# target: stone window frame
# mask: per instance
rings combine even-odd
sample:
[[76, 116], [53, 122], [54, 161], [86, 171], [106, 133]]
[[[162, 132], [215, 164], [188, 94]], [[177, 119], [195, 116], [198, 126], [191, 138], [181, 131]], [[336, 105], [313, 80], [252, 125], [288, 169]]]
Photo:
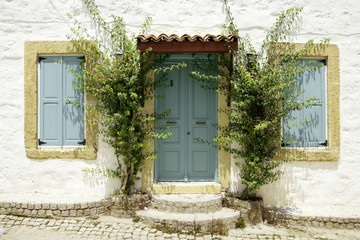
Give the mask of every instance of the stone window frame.
[[[43, 147], [39, 148], [38, 143], [38, 116], [39, 112], [38, 105], [38, 85], [39, 71], [38, 73], [39, 56], [81, 56], [74, 48], [70, 41], [26, 41], [24, 49], [24, 95], [25, 103], [24, 126], [24, 136], [26, 156], [32, 159], [80, 159], [93, 160], [97, 158], [97, 154], [93, 144], [97, 145], [97, 137], [98, 127], [96, 123], [96, 116], [88, 111], [85, 114], [86, 120], [85, 125], [86, 145], [77, 147]], [[94, 100], [89, 94], [85, 94], [85, 102], [92, 102]]]
[[[327, 98], [326, 107], [326, 114], [327, 134], [328, 146], [315, 148], [315, 147], [308, 148], [304, 147], [292, 148], [282, 148], [279, 154], [276, 158], [284, 159], [292, 161], [338, 161], [340, 156], [340, 80], [339, 57], [339, 50], [336, 44], [325, 44], [324, 47], [319, 49], [318, 51], [309, 53], [303, 57], [308, 58], [322, 58], [326, 59], [326, 100]], [[295, 43], [295, 49], [300, 50], [304, 48], [306, 44], [300, 43]]]

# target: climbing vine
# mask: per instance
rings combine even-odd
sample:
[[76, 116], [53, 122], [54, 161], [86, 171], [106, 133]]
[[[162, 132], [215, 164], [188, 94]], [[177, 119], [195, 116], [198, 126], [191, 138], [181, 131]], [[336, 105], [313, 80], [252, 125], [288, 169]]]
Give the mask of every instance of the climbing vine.
[[[154, 124], [156, 120], [166, 116], [166, 113], [155, 114], [144, 114], [143, 107], [146, 100], [154, 97], [154, 90], [157, 84], [164, 84], [160, 81], [156, 83], [146, 76], [148, 72], [155, 69], [155, 62], [160, 61], [151, 55], [149, 51], [142, 53], [138, 51], [134, 38], [129, 38], [123, 18], [112, 15], [112, 22], [106, 22], [101, 16], [94, 0], [82, 0], [97, 31], [95, 34], [90, 34], [88, 30], [70, 14], [68, 15], [74, 23], [74, 27], [71, 28], [72, 32], [68, 37], [77, 51], [84, 55], [84, 61], [83, 74], [78, 76], [77, 88], [92, 96], [97, 101], [87, 102], [86, 109], [97, 114], [101, 125], [100, 131], [105, 142], [112, 146], [118, 162], [117, 170], [94, 170], [84, 169], [85, 172], [99, 172], [107, 176], [118, 177], [121, 181], [120, 192], [128, 194], [138, 172], [146, 160], [154, 159], [154, 153], [145, 151], [149, 146], [145, 139], [154, 138], [166, 138], [168, 134], [155, 134]], [[145, 32], [152, 19], [146, 19], [141, 31]], [[165, 71], [169, 69], [159, 69], [155, 71]]]
[[[255, 52], [254, 47], [251, 43], [249, 36], [240, 37], [238, 51], [230, 51], [231, 58], [223, 56], [219, 64], [224, 71], [219, 71], [219, 83], [224, 83], [218, 88], [222, 93], [228, 95], [231, 100], [231, 108], [219, 110], [226, 113], [230, 123], [226, 126], [219, 126], [221, 134], [216, 139], [220, 147], [232, 153], [233, 157], [237, 159], [237, 164], [240, 168], [241, 183], [245, 185], [245, 189], [240, 196], [246, 199], [255, 197], [256, 191], [264, 185], [274, 182], [280, 177], [282, 173], [279, 167], [285, 160], [274, 157], [280, 152], [282, 141], [282, 121], [291, 119], [290, 112], [313, 106], [316, 102], [315, 97], [301, 101], [297, 99], [302, 92], [296, 88], [296, 76], [308, 70], [316, 68], [318, 64], [307, 64], [299, 65], [298, 59], [309, 53], [313, 53], [320, 50], [328, 41], [328, 39], [323, 40], [320, 44], [314, 44], [312, 40], [308, 41], [303, 49], [297, 50], [290, 39], [303, 8], [292, 8], [280, 13], [276, 21], [268, 32], [259, 52]], [[234, 21], [228, 1], [224, 0], [227, 24], [224, 25], [224, 30], [229, 34], [240, 34]]]

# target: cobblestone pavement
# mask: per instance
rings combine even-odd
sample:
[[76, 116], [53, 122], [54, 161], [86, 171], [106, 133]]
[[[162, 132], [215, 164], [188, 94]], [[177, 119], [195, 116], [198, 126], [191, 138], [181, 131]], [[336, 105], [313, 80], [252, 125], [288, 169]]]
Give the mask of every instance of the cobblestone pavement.
[[316, 239], [360, 239], [360, 230], [337, 229], [299, 228], [287, 228], [268, 225], [260, 225], [248, 227], [243, 230], [231, 230], [228, 236], [208, 235], [192, 235], [184, 233], [166, 233], [152, 228], [142, 223], [135, 223], [130, 219], [121, 219], [108, 216], [102, 216], [98, 219], [82, 218], [60, 218], [54, 219], [21, 217], [10, 215], [0, 215], [0, 239], [17, 239], [22, 240], [53, 239], [57, 240], [70, 239], [156, 239], [192, 239], [196, 240], [219, 239], [240, 239], [249, 240], [278, 239], [285, 240]]

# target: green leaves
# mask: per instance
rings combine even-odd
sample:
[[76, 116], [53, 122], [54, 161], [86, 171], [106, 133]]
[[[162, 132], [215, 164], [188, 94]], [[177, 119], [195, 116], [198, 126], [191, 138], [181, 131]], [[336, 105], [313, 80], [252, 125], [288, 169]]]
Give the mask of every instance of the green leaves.
[[[102, 125], [101, 132], [105, 141], [113, 148], [118, 161], [118, 168], [114, 170], [101, 170], [97, 171], [105, 176], [118, 177], [121, 181], [120, 191], [129, 192], [137, 173], [147, 159], [154, 159], [154, 153], [144, 153], [149, 146], [144, 140], [148, 138], [165, 138], [169, 135], [156, 136], [154, 130], [154, 121], [166, 115], [156, 115], [145, 116], [142, 112], [145, 99], [151, 98], [156, 83], [146, 77], [147, 72], [155, 68], [155, 61], [148, 52], [141, 54], [137, 49], [135, 40], [127, 36], [126, 26], [121, 16], [112, 16], [113, 22], [106, 22], [101, 16], [94, 0], [82, 0], [94, 24], [97, 28], [97, 35], [91, 36], [88, 32], [73, 16], [68, 15], [74, 22], [73, 35], [69, 37], [77, 51], [85, 56], [83, 78], [79, 77], [78, 81], [83, 91], [93, 96], [98, 101], [89, 103], [88, 108], [95, 109]], [[142, 29], [146, 30], [149, 26], [151, 19], [147, 18]]]
[[[297, 21], [303, 8], [291, 8], [280, 13], [276, 21], [266, 36], [260, 52], [256, 55], [248, 36], [239, 39], [239, 51], [232, 52], [233, 58], [222, 56], [219, 64], [226, 70], [218, 73], [226, 82], [231, 84], [231, 92], [226, 88], [219, 88], [222, 94], [228, 95], [231, 100], [231, 108], [221, 111], [226, 113], [230, 121], [228, 125], [219, 127], [222, 134], [216, 140], [220, 147], [231, 152], [235, 158], [241, 160], [237, 165], [240, 167], [240, 173], [241, 181], [246, 187], [242, 194], [242, 198], [251, 198], [264, 185], [275, 181], [283, 174], [278, 168], [283, 161], [277, 161], [271, 160], [279, 151], [281, 147], [282, 120], [291, 117], [287, 114], [295, 109], [299, 110], [315, 104], [315, 99], [311, 98], [301, 101], [297, 98], [302, 92], [296, 88], [297, 81], [295, 76], [315, 67], [314, 63], [299, 65], [298, 59], [310, 52], [318, 51], [322, 44], [315, 44], [310, 40], [302, 50], [295, 50], [295, 45], [285, 41], [290, 41], [289, 37], [295, 29]], [[226, 28], [229, 33], [238, 33], [227, 0], [224, 1], [227, 24]], [[329, 40], [324, 40], [325, 44]]]

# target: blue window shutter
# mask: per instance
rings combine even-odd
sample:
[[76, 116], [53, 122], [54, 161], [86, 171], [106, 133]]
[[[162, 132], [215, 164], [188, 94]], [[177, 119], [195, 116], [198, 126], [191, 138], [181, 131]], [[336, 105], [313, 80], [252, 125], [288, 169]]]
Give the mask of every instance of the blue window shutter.
[[49, 146], [54, 146], [62, 144], [62, 118], [60, 117], [62, 114], [62, 68], [61, 63], [58, 62], [59, 58], [55, 57], [46, 57], [40, 61], [40, 129], [40, 140], [44, 142], [44, 145]]
[[80, 61], [79, 57], [63, 57], [64, 64], [63, 65], [63, 100], [64, 98], [63, 105], [63, 145], [78, 145], [78, 142], [84, 141], [84, 123], [83, 96], [82, 92], [76, 91], [75, 82], [76, 78], [73, 73], [70, 69], [76, 70], [76, 74], [82, 74], [81, 70]]
[[[302, 109], [301, 111], [293, 111], [290, 113], [292, 117], [296, 117], [296, 119], [285, 122], [284, 135], [285, 142], [289, 144], [288, 147], [317, 147], [321, 146], [320, 143], [324, 143], [326, 140], [326, 105], [325, 82], [325, 66], [321, 66], [309, 71], [306, 71], [298, 77], [297, 88], [305, 91], [299, 96], [299, 100], [304, 100], [315, 97], [317, 101], [321, 101], [321, 102], [309, 108]], [[311, 64], [315, 60], [301, 60], [301, 63]], [[285, 126], [287, 125], [293, 126], [289, 129]], [[303, 123], [301, 124], [296, 124], [297, 123]]]

